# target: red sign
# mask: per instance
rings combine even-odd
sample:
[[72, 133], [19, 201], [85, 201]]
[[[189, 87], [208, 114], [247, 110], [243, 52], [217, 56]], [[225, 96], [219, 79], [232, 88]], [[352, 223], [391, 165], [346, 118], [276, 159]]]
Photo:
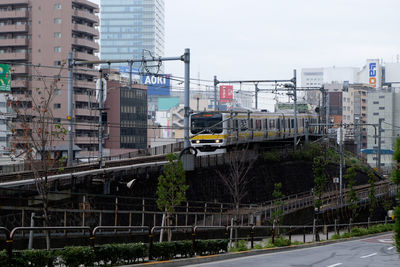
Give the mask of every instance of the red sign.
[[220, 102], [223, 103], [228, 103], [233, 102], [233, 86], [229, 85], [222, 85], [224, 86], [220, 86]]

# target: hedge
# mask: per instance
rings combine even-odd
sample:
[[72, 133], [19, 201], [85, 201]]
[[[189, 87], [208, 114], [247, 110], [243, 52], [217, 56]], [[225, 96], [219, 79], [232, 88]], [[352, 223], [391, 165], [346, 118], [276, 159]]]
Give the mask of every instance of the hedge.
[[[13, 252], [13, 261], [15, 266], [22, 266], [49, 267], [60, 264], [71, 267], [88, 266], [98, 265], [99, 266], [111, 266], [135, 263], [148, 257], [149, 244], [137, 243], [130, 243], [126, 244], [108, 244], [97, 246], [94, 249], [87, 246], [78, 246], [64, 247], [63, 249], [50, 251], [44, 250], [25, 250]], [[165, 260], [180, 257], [192, 257], [196, 251], [197, 255], [214, 254], [227, 251], [228, 240], [197, 240], [195, 249], [191, 241], [183, 241], [169, 242], [153, 243], [152, 252], [152, 257], [155, 259]], [[6, 251], [0, 251], [0, 266], [8, 266]]]

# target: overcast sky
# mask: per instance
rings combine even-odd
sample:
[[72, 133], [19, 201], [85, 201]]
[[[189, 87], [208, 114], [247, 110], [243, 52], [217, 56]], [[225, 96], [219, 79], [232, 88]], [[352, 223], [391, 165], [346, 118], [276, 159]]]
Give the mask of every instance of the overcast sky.
[[[342, 66], [363, 67], [367, 58], [379, 58], [392, 63], [400, 52], [400, 0], [394, 0], [227, 0], [165, 0], [166, 11], [165, 16], [165, 56], [177, 56], [183, 54], [184, 48], [191, 48], [191, 76], [197, 78], [199, 72], [202, 79], [212, 79], [215, 74], [221, 80], [236, 79], [282, 79], [291, 78], [294, 68], [298, 69], [298, 76], [303, 67], [317, 67]], [[183, 77], [183, 65], [179, 63], [166, 63], [166, 72]]]

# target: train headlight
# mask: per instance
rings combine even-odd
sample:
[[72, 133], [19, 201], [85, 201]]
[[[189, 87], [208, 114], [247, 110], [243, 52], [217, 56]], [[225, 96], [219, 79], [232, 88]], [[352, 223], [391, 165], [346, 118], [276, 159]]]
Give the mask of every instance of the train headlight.
[[200, 140], [196, 140], [196, 143], [199, 144], [200, 142]]
[[216, 141], [215, 139], [215, 143], [220, 143], [224, 140], [217, 139]]

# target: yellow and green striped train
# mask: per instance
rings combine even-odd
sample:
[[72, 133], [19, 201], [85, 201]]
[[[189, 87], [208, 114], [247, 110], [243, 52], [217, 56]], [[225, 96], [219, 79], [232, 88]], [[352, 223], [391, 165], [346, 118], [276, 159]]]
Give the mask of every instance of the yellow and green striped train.
[[[191, 146], [197, 149], [199, 154], [213, 154], [226, 152], [226, 149], [242, 144], [255, 143], [270, 140], [286, 139], [294, 136], [294, 113], [284, 112], [274, 113], [258, 111], [236, 111], [222, 112], [217, 111], [213, 112], [201, 112], [190, 115], [190, 134]], [[297, 116], [297, 127], [299, 136], [304, 135], [307, 120], [310, 125], [317, 123], [317, 114], [299, 113]], [[309, 133], [316, 133], [319, 127], [313, 126], [309, 126]]]

